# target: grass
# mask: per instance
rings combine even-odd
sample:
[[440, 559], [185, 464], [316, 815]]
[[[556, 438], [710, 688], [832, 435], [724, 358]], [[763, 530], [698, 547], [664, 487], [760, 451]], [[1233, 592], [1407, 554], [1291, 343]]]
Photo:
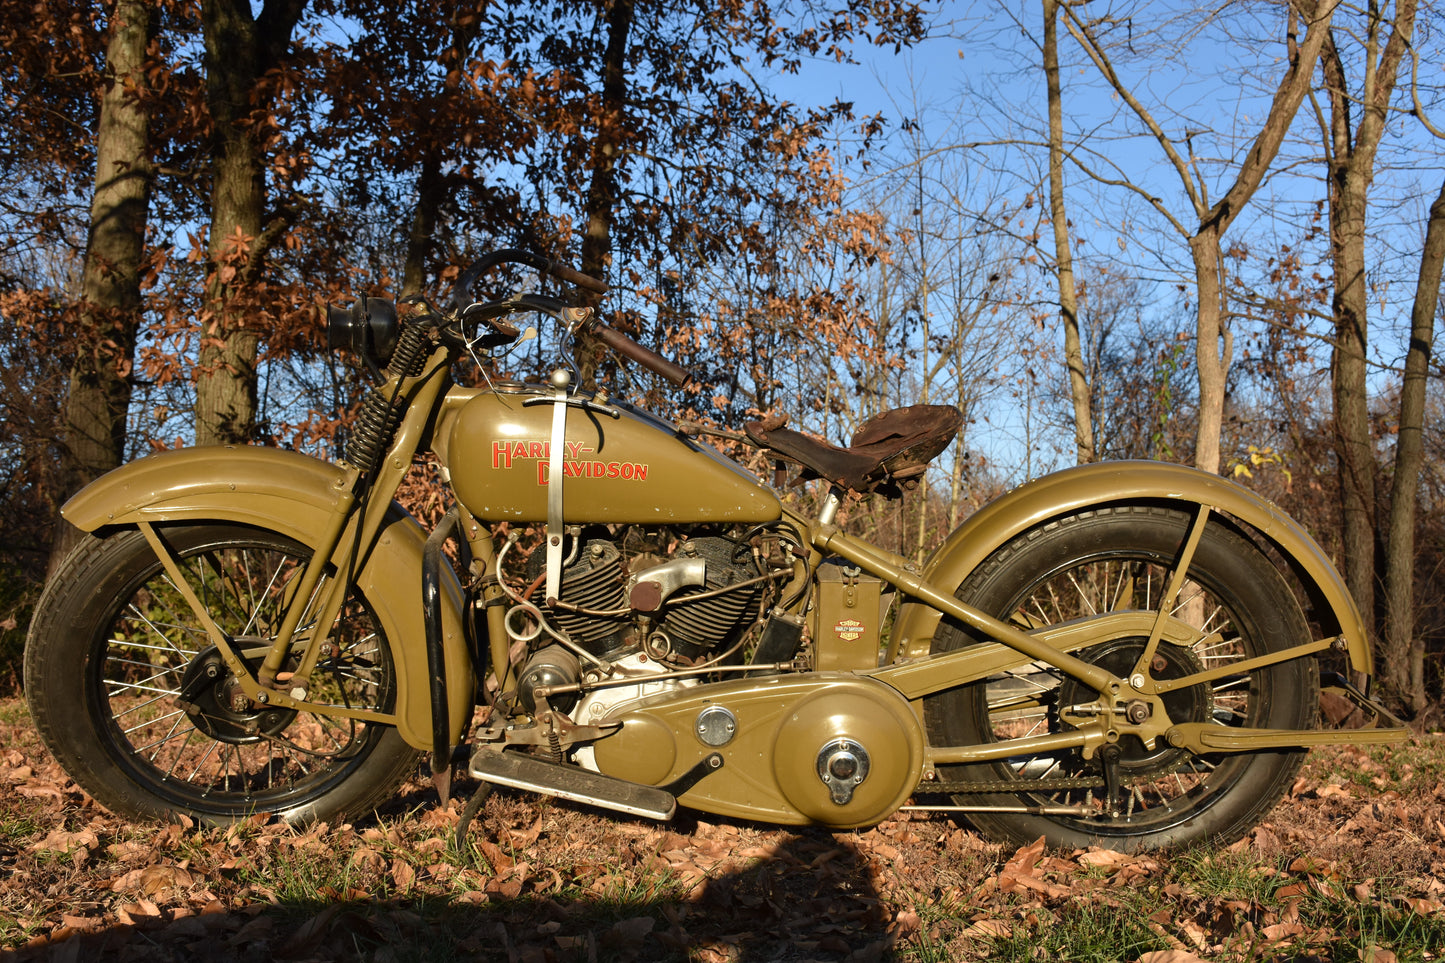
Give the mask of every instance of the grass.
[[1255, 857], [1240, 852], [1196, 850], [1182, 854], [1176, 858], [1173, 865], [1175, 881], [1184, 891], [1205, 899], [1244, 901], [1255, 903], [1269, 903], [1286, 878], [1271, 865], [1261, 865]]
[[987, 959], [1031, 963], [1041, 960], [1071, 961], [1075, 963], [1108, 963], [1112, 961], [1137, 959], [1144, 952], [1169, 949], [1167, 941], [1149, 929], [1141, 920], [1137, 907], [1083, 903], [1069, 903], [1055, 910], [1033, 911], [1024, 915], [1016, 934], [994, 941], [988, 948]]

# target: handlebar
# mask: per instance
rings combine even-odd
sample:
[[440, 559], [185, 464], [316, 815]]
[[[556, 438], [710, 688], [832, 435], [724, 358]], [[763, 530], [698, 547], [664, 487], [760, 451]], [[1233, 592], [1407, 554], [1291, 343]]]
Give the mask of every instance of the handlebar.
[[472, 302], [471, 288], [486, 272], [501, 264], [510, 263], [519, 264], [596, 293], [605, 293], [608, 289], [606, 282], [582, 273], [568, 266], [524, 250], [514, 249], [501, 249], [485, 255], [470, 265], [459, 277], [455, 287], [450, 306], [453, 312], [462, 310]]
[[686, 386], [692, 377], [690, 372], [670, 360], [638, 343], [623, 333], [604, 324], [600, 320], [594, 319], [579, 327], [579, 331], [592, 337], [606, 345], [617, 353], [640, 364], [679, 388]]
[[489, 270], [503, 263], [520, 264], [596, 293], [605, 293], [609, 287], [605, 282], [527, 251], [515, 249], [501, 249], [485, 255], [473, 263], [459, 276], [451, 301], [451, 310], [492, 326], [504, 341], [516, 339], [518, 332], [516, 327], [501, 321], [501, 317], [518, 309], [539, 311], [557, 317], [578, 334], [585, 334], [604, 344], [617, 353], [643, 366], [677, 387], [683, 387], [691, 381], [691, 373], [677, 364], [601, 322], [589, 308], [569, 308], [561, 301], [545, 295], [526, 294], [493, 302], [477, 303], [472, 300], [471, 287]]

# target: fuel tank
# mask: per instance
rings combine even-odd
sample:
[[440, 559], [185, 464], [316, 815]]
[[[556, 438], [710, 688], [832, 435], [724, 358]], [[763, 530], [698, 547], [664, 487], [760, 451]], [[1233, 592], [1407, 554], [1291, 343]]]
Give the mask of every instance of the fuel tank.
[[[672, 425], [630, 405], [610, 400], [605, 403], [618, 417], [575, 406], [568, 406], [562, 466], [563, 516], [568, 523], [671, 524], [723, 522], [758, 523], [776, 520], [782, 515], [779, 499], [752, 475], [711, 448], [679, 434]], [[448, 468], [454, 494], [474, 517], [490, 522], [546, 520], [553, 413], [550, 389], [502, 383], [491, 389], [454, 389], [447, 399], [435, 430], [433, 446]]]

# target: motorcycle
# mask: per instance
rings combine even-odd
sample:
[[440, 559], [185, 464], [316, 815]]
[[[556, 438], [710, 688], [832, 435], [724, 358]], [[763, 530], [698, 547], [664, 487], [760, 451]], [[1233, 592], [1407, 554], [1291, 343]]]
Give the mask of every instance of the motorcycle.
[[[1250, 830], [1286, 792], [1311, 745], [1403, 742], [1409, 732], [1332, 664], [1368, 675], [1374, 660], [1361, 617], [1329, 558], [1303, 528], [1257, 495], [1218, 476], [1163, 463], [1103, 463], [1068, 469], [1021, 486], [975, 512], [920, 565], [848, 533], [837, 522], [847, 498], [897, 498], [957, 436], [957, 410], [921, 404], [880, 414], [840, 448], [766, 418], [737, 432], [669, 422], [603, 390], [581, 389], [568, 356], [541, 384], [496, 380], [465, 388], [453, 374], [531, 337], [522, 318], [556, 324], [559, 344], [589, 340], [681, 387], [689, 373], [565, 299], [534, 292], [482, 298], [481, 282], [504, 264], [601, 294], [605, 283], [525, 251], [498, 250], [467, 268], [443, 308], [423, 301], [406, 317], [382, 298], [328, 310], [331, 344], [361, 356], [380, 383], [366, 395], [339, 463], [257, 446], [194, 448], [153, 454], [108, 473], [68, 501], [63, 516], [85, 534], [51, 579], [34, 614], [24, 664], [26, 697], [45, 745], [95, 801], [126, 817], [226, 822], [261, 812], [300, 822], [365, 814], [414, 774], [423, 753], [444, 802], [458, 761], [473, 779], [642, 817], [668, 820], [679, 806], [727, 817], [839, 829], [872, 826], [902, 808], [958, 815], [999, 841], [1138, 850], [1232, 841]], [[821, 509], [805, 514], [704, 439], [709, 430], [755, 448], [777, 467], [822, 481]], [[393, 497], [416, 456], [431, 452], [455, 504], [429, 534]], [[1374, 728], [1320, 728], [1322, 689], [1356, 707]]]

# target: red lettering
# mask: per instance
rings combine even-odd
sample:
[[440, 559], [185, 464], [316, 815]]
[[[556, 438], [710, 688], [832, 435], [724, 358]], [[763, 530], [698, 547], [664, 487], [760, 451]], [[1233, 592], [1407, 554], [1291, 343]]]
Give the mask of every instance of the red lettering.
[[[649, 470], [649, 465], [636, 463], [571, 460], [565, 460], [562, 464], [562, 473], [564, 478], [581, 478], [614, 479], [646, 481]], [[537, 484], [544, 486], [548, 484], [550, 463], [546, 460], [538, 460]]]
[[498, 441], [493, 443], [493, 468], [498, 469], [505, 468], [510, 469], [512, 460], [511, 455], [510, 443], [505, 441]]

